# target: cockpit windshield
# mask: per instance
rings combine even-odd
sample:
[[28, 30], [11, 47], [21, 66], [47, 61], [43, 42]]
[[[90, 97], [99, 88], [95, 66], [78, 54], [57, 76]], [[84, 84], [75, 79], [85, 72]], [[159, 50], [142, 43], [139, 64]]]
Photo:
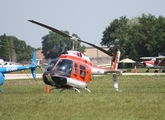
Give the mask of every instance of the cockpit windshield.
[[71, 74], [73, 61], [71, 60], [65, 59], [61, 59], [56, 66], [55, 70], [64, 72], [68, 74]]
[[163, 55], [163, 53], [158, 53], [158, 57], [162, 57]]
[[58, 60], [58, 58], [54, 59], [53, 59], [50, 61], [49, 62], [45, 69], [45, 71], [51, 71], [54, 66]]

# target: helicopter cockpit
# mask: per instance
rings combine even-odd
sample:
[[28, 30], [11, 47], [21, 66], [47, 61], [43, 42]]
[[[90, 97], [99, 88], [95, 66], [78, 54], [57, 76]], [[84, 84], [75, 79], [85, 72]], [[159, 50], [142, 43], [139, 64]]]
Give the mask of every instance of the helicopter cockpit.
[[52, 59], [52, 60], [48, 62], [48, 64], [45, 69], [45, 71], [51, 71], [58, 60], [60, 58], [55, 58], [57, 59]]
[[68, 74], [71, 74], [73, 61], [68, 59], [61, 59], [57, 64], [54, 70], [57, 71], [61, 71]]

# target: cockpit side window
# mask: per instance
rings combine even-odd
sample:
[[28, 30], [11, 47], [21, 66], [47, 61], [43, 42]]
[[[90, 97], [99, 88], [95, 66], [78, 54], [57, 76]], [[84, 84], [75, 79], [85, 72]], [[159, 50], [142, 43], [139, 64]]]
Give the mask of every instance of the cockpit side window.
[[80, 76], [84, 76], [85, 78], [86, 74], [86, 67], [82, 65], [80, 65]]
[[78, 66], [76, 62], [74, 65], [74, 74], [76, 74], [77, 76], [78, 72]]
[[72, 64], [73, 64], [72, 60], [65, 59], [61, 59], [57, 64], [55, 68], [55, 70], [61, 71], [67, 73], [67, 74], [71, 74], [72, 68]]

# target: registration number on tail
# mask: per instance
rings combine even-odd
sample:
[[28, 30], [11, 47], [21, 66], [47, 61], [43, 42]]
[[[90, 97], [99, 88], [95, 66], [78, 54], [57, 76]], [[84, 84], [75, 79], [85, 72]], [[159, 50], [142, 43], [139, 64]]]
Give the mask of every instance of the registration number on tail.
[[8, 67], [7, 66], [6, 71], [13, 71], [17, 70], [17, 67]]

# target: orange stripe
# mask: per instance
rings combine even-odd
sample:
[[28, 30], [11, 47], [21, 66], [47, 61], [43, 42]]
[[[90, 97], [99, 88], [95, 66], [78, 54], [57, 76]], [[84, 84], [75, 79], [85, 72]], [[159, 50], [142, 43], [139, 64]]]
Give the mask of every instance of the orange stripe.
[[116, 70], [117, 62], [118, 57], [118, 53], [117, 51], [116, 57], [114, 63], [113, 71], [114, 70]]

